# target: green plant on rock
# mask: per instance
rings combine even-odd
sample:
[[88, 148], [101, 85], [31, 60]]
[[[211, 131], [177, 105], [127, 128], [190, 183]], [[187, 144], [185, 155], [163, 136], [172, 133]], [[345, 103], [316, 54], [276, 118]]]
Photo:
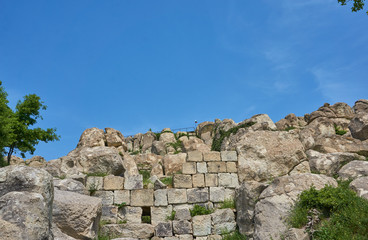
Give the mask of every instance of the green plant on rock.
[[302, 192], [290, 215], [288, 220], [290, 225], [297, 228], [303, 227], [307, 225], [311, 218], [318, 219], [318, 223], [308, 229], [313, 239], [335, 239], [339, 240], [348, 239], [368, 239], [368, 200], [358, 197], [349, 187], [349, 181], [339, 182], [339, 186], [335, 188], [331, 186], [326, 186], [320, 190], [316, 190], [313, 186], [308, 190]]
[[126, 224], [127, 222], [127, 220], [120, 220], [119, 219], [118, 224]]
[[171, 220], [171, 221], [175, 219], [176, 211], [172, 210], [171, 214], [167, 216], [166, 220]]
[[139, 170], [139, 172], [143, 177], [143, 184], [146, 189], [148, 185], [148, 184], [153, 183], [150, 180], [150, 171], [148, 170]]
[[143, 216], [141, 217], [142, 223], [145, 223], [150, 224], [151, 222], [151, 217], [149, 216]]
[[173, 177], [172, 176], [168, 176], [168, 177], [161, 178], [160, 181], [165, 184], [169, 186], [172, 186], [173, 184]]
[[207, 215], [212, 213], [215, 211], [212, 209], [210, 209], [206, 207], [199, 205], [194, 205], [193, 209], [190, 209], [190, 213], [192, 217], [199, 215]]
[[213, 140], [211, 148], [212, 151], [221, 151], [221, 146], [224, 139], [229, 137], [232, 134], [236, 134], [239, 129], [243, 128], [247, 128], [255, 124], [255, 122], [249, 122], [247, 123], [241, 124], [228, 130], [228, 131], [221, 130], [219, 131], [220, 137]]
[[234, 209], [236, 208], [235, 204], [235, 200], [231, 198], [227, 199], [225, 199], [224, 202], [221, 203], [219, 207], [220, 209], [231, 208], [229, 209]]
[[343, 129], [339, 126], [335, 124], [334, 123], [335, 133], [338, 135], [345, 135], [343, 134], [347, 133], [347, 131]]
[[123, 202], [119, 204], [113, 204], [118, 207], [119, 210], [124, 207], [127, 206], [126, 202]]
[[171, 143], [167, 143], [167, 146], [169, 146], [173, 147], [175, 151], [174, 154], [177, 154], [181, 152], [181, 148], [183, 147], [182, 141], [178, 140], [175, 142]]
[[287, 127], [283, 130], [285, 131], [289, 131], [295, 129], [295, 127], [291, 126]]
[[237, 230], [231, 233], [226, 229], [221, 232], [222, 238], [222, 240], [245, 240], [248, 238], [244, 235], [243, 235]]

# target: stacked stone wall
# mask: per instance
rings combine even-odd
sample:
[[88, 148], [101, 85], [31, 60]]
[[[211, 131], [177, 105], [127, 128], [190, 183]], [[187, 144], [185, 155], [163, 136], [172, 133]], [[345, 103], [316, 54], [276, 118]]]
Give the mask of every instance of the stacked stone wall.
[[[110, 175], [105, 177], [93, 176], [86, 177], [85, 185], [92, 195], [101, 198], [103, 206], [102, 211], [101, 233], [115, 237], [130, 237], [142, 239], [153, 237], [163, 238], [167, 240], [182, 239], [221, 239], [220, 233], [236, 231], [236, 210], [231, 208], [220, 208], [225, 200], [230, 202], [235, 200], [235, 190], [239, 185], [237, 170], [238, 159], [236, 151], [208, 152], [191, 151], [186, 154], [186, 161], [181, 165], [181, 170], [171, 176], [164, 176], [163, 178], [172, 177], [172, 186], [167, 186], [161, 183], [157, 177], [151, 176], [149, 184], [143, 185], [143, 175], [122, 177]], [[212, 213], [192, 217], [190, 211], [196, 205], [211, 209]]]

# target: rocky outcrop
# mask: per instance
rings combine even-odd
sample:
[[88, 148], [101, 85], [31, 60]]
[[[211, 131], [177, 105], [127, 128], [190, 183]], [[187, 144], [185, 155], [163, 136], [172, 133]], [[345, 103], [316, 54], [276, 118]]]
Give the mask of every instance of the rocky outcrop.
[[251, 129], [255, 131], [260, 130], [276, 130], [277, 128], [273, 121], [271, 119], [267, 114], [258, 114], [253, 116], [249, 119], [247, 119], [237, 125], [240, 125], [250, 123], [254, 123], [251, 127]]
[[364, 198], [368, 200], [368, 176], [364, 176], [366, 177], [361, 177], [356, 179], [349, 184], [350, 188], [354, 190], [357, 194], [359, 196]]
[[124, 168], [123, 161], [117, 150], [113, 148], [103, 146], [93, 147], [94, 148], [87, 147], [76, 149], [69, 153], [68, 156], [74, 159], [76, 166], [80, 172], [91, 173], [106, 173], [116, 175], [120, 175], [124, 173]]
[[31, 158], [26, 160], [25, 163], [27, 165], [31, 167], [40, 167], [45, 165], [46, 164], [46, 160], [41, 156], [34, 156]]
[[89, 195], [89, 193], [83, 184], [84, 183], [79, 182], [79, 181], [68, 178], [66, 179], [55, 179], [53, 180], [54, 186], [55, 189], [63, 191], [69, 191], [81, 194]]
[[105, 128], [105, 133], [106, 131], [105, 137], [106, 141], [106, 145], [110, 147], [123, 147], [125, 150], [126, 151], [127, 149], [123, 134], [119, 131], [112, 128]]
[[342, 118], [351, 119], [354, 117], [354, 113], [351, 107], [345, 103], [338, 102], [331, 106], [330, 104], [326, 103], [316, 111], [315, 111], [310, 114], [305, 114], [305, 118], [309, 124], [310, 123], [314, 120], [321, 117], [334, 118]]
[[0, 168], [0, 229], [4, 230], [0, 232], [0, 239], [37, 239], [46, 240], [53, 239], [51, 228], [53, 193], [53, 187], [52, 176], [43, 170], [25, 166], [8, 166], [10, 167]]
[[239, 157], [238, 175], [240, 181], [249, 181], [253, 180], [258, 181], [266, 181], [273, 178], [287, 174], [297, 165], [306, 159], [303, 146], [299, 140], [298, 135], [282, 131], [250, 131], [243, 134], [239, 132], [230, 138], [230, 143], [225, 149], [231, 149], [235, 148], [238, 153]]
[[187, 154], [183, 153], [178, 153], [180, 154], [170, 155], [165, 155], [163, 159], [164, 171], [165, 175], [171, 175], [178, 172], [182, 172], [183, 169], [182, 166], [185, 162], [186, 160]]
[[295, 128], [300, 128], [306, 126], [307, 123], [306, 122], [304, 118], [305, 117], [298, 117], [294, 114], [292, 113], [288, 115], [283, 119], [282, 119], [275, 123], [276, 126], [278, 130], [285, 130]]
[[350, 162], [349, 163], [342, 167], [338, 173], [339, 177], [340, 178], [344, 180], [353, 179], [355, 179], [361, 177], [368, 176], [368, 161], [356, 161], [358, 160]]
[[322, 189], [326, 184], [337, 187], [337, 182], [332, 178], [323, 175], [307, 174], [298, 174], [300, 175], [285, 176], [275, 179], [272, 184], [265, 189], [261, 194], [255, 208], [255, 222], [254, 220], [255, 227], [254, 238], [255, 240], [274, 239], [279, 239], [281, 235], [289, 229], [285, 221], [291, 208], [297, 199], [298, 195], [303, 191], [309, 189], [312, 185], [317, 189]]
[[355, 117], [350, 121], [349, 128], [353, 137], [358, 139], [361, 140], [367, 140], [368, 138], [368, 100], [358, 100], [355, 104], [353, 108], [355, 113]]
[[87, 129], [83, 132], [77, 145], [77, 148], [88, 147], [94, 147], [101, 146], [105, 146], [105, 133], [102, 129], [94, 128], [91, 128]]
[[67, 191], [55, 190], [55, 195], [53, 207], [53, 221], [56, 226], [65, 234], [72, 237], [79, 239], [93, 239], [97, 236], [98, 230], [98, 226], [100, 219], [102, 206], [101, 199], [94, 197], [87, 196]]
[[215, 124], [216, 123], [207, 121], [199, 124], [198, 125], [196, 129], [196, 132], [200, 139], [201, 138], [204, 142], [204, 143], [211, 147], [214, 135]]

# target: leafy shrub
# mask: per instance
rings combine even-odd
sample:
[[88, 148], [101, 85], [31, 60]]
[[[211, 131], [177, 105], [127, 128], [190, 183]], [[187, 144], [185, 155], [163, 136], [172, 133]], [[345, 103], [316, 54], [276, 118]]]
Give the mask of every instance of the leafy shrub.
[[146, 223], [150, 224], [151, 222], [151, 217], [149, 216], [143, 216], [141, 217], [142, 223]]
[[173, 184], [173, 180], [172, 176], [170, 176], [160, 179], [161, 182], [169, 186], [172, 186]]
[[245, 123], [232, 128], [227, 131], [220, 130], [220, 136], [219, 138], [215, 138], [213, 141], [211, 148], [212, 151], [221, 151], [221, 146], [224, 139], [228, 137], [232, 134], [236, 134], [239, 129], [242, 128], [247, 128], [255, 124], [255, 122], [248, 122], [250, 123]]
[[139, 170], [139, 172], [143, 177], [143, 183], [144, 187], [147, 187], [148, 184], [151, 183], [150, 178], [150, 171], [148, 170]]
[[166, 220], [174, 220], [176, 213], [177, 212], [173, 210], [170, 215], [167, 216]]
[[213, 213], [213, 209], [209, 209], [203, 206], [198, 205], [194, 205], [193, 209], [190, 210], [190, 213], [192, 217], [196, 216], [197, 215], [205, 215]]
[[230, 233], [228, 231], [224, 231], [222, 234], [222, 240], [245, 240], [248, 238], [244, 235], [242, 235], [237, 229], [237, 231]]
[[316, 190], [313, 186], [308, 190], [302, 192], [289, 218], [290, 226], [299, 228], [305, 226], [308, 222], [308, 216], [311, 210], [316, 209], [320, 214], [318, 217], [320, 221], [316, 228], [310, 231], [313, 239], [334, 239], [338, 240], [349, 239], [364, 239], [368, 240], [368, 200], [358, 197], [355, 192], [349, 189], [349, 181], [340, 182], [338, 187], [334, 188], [330, 186], [326, 186], [320, 190]]
[[233, 209], [237, 208], [235, 206], [235, 200], [230, 198], [231, 199], [225, 199], [224, 202], [221, 203], [219, 208], [222, 209], [228, 208]]
[[127, 220], [119, 220], [118, 224], [126, 224], [127, 222]]
[[334, 127], [335, 129], [335, 133], [338, 135], [345, 135], [343, 134], [347, 133], [347, 131], [342, 129], [339, 125], [338, 127], [335, 123]]

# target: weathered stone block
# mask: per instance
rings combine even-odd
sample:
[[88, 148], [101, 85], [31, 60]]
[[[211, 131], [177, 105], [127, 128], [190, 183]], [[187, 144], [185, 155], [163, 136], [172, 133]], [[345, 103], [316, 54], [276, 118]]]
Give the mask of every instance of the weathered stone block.
[[137, 190], [132, 190], [131, 193], [131, 206], [153, 206], [154, 202], [154, 198], [153, 189], [141, 189]]
[[221, 161], [221, 156], [220, 152], [214, 151], [210, 151], [212, 152], [204, 152], [203, 155], [204, 161], [208, 162], [209, 161]]
[[185, 162], [183, 165], [183, 174], [195, 174], [196, 172], [196, 163], [194, 162]]
[[117, 190], [115, 191], [114, 192], [114, 204], [120, 204], [124, 202], [128, 205], [130, 205], [130, 191], [128, 190]]
[[234, 173], [220, 173], [218, 174], [219, 180], [219, 186], [221, 186], [231, 188], [235, 188], [239, 186], [238, 175]]
[[197, 172], [200, 173], [207, 173], [207, 166], [206, 162], [198, 162], [197, 165]]
[[179, 240], [179, 238], [175, 236], [176, 237], [172, 236], [174, 237], [165, 237], [164, 240]]
[[226, 229], [230, 232], [235, 231], [236, 225], [234, 212], [230, 209], [218, 209], [213, 213], [211, 214], [213, 226], [212, 232], [215, 234], [221, 234], [221, 232], [225, 229]]
[[124, 221], [125, 219], [127, 222], [128, 223], [141, 223], [142, 209], [141, 207], [134, 207], [127, 206], [120, 208], [118, 211], [118, 217]]
[[209, 235], [207, 238], [207, 240], [222, 240], [222, 236], [220, 235]]
[[193, 240], [193, 235], [189, 234], [185, 234], [187, 235], [175, 235], [180, 238], [178, 239], [180, 240]]
[[187, 190], [185, 189], [168, 189], [168, 200], [169, 204], [174, 204], [187, 203]]
[[148, 224], [131, 224], [127, 223], [129, 224], [110, 224], [104, 225], [101, 229], [101, 234], [114, 236], [118, 238], [127, 239], [150, 239], [154, 234], [154, 228], [152, 225]]
[[192, 188], [192, 179], [191, 175], [177, 174], [175, 174], [173, 178], [173, 184], [175, 188]]
[[209, 173], [226, 173], [226, 162], [207, 162], [207, 169]]
[[126, 177], [124, 183], [124, 189], [129, 190], [138, 189], [142, 189], [143, 187], [143, 176], [141, 175], [131, 175]]
[[193, 183], [193, 187], [205, 187], [205, 183], [204, 174], [196, 174], [192, 176]]
[[226, 162], [226, 166], [228, 174], [229, 173], [236, 173], [237, 171], [237, 166], [236, 162]]
[[210, 201], [213, 202], [223, 202], [225, 199], [225, 188], [223, 187], [211, 187], [209, 188], [210, 194]]
[[157, 206], [167, 206], [168, 204], [167, 193], [167, 189], [159, 189], [154, 191], [154, 205]]
[[221, 154], [221, 160], [224, 161], [237, 161], [237, 155], [236, 151], [222, 151]]
[[171, 237], [173, 235], [172, 226], [171, 222], [159, 222], [155, 227], [155, 235], [158, 237]]
[[218, 186], [218, 175], [216, 174], [205, 174], [205, 183], [206, 187], [214, 187]]
[[194, 216], [192, 220], [193, 224], [193, 235], [197, 237], [198, 236], [206, 236], [211, 234], [211, 216], [209, 215], [197, 215], [199, 216]]
[[175, 220], [178, 221], [187, 220], [191, 220], [191, 217], [189, 208], [180, 208], [176, 210], [175, 216]]
[[118, 211], [118, 207], [114, 206], [102, 206], [102, 211], [101, 220], [103, 220], [107, 221], [111, 223], [116, 223], [117, 215]]
[[235, 199], [235, 189], [225, 188], [225, 192], [224, 196], [225, 200], [228, 199]]
[[166, 207], [151, 207], [151, 224], [155, 226], [162, 222], [167, 222], [167, 217], [171, 215], [172, 211], [172, 206], [170, 205]]
[[192, 225], [189, 221], [185, 220], [180, 220], [182, 221], [173, 221], [173, 226], [174, 234], [192, 234]]
[[188, 189], [187, 192], [188, 203], [200, 203], [207, 202], [209, 199], [208, 189], [206, 188], [195, 188], [193, 189]]
[[104, 190], [120, 190], [124, 189], [124, 178], [119, 176], [110, 175], [105, 177], [104, 176], [103, 182], [103, 186]]
[[91, 176], [87, 178], [86, 185], [87, 190], [93, 190], [91, 189], [98, 190], [102, 190], [103, 188], [103, 177]]
[[198, 162], [203, 161], [203, 157], [202, 152], [198, 151], [190, 151], [192, 152], [188, 152], [187, 159], [188, 162]]
[[102, 205], [104, 206], [108, 205], [112, 205], [114, 200], [113, 193], [113, 191], [96, 191], [93, 195], [93, 197], [97, 197], [102, 199]]

